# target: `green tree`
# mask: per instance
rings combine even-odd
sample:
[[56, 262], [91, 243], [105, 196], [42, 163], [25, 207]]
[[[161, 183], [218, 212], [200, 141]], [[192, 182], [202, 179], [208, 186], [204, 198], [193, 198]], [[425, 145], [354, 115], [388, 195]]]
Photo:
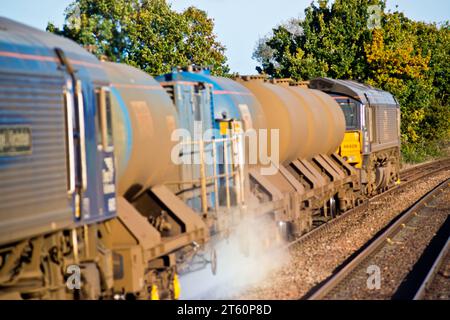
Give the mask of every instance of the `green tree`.
[[[330, 6], [327, 1], [320, 1], [318, 6], [313, 3], [305, 10], [305, 18], [301, 20], [293, 20], [286, 24], [273, 28], [273, 34], [264, 43], [260, 42], [254, 54], [254, 58], [261, 63], [259, 71], [275, 77], [290, 77], [296, 80], [305, 80], [319, 76], [330, 76], [336, 78], [349, 78], [358, 79], [363, 78], [365, 66], [364, 59], [364, 44], [370, 37], [370, 31], [367, 27], [370, 1], [358, 0], [345, 1], [337, 0]], [[266, 44], [272, 51], [272, 56], [268, 57], [260, 54]], [[292, 23], [297, 23], [297, 32], [292, 32]]]
[[365, 47], [368, 69], [366, 82], [391, 92], [396, 96], [400, 103], [402, 110], [402, 135], [404, 143], [412, 143], [420, 146], [431, 143], [448, 141], [450, 130], [450, 107], [448, 99], [449, 63], [449, 45], [450, 47], [448, 24], [439, 28], [434, 24], [428, 24], [410, 20], [401, 13], [395, 12], [384, 16], [382, 29], [374, 30], [372, 40]]
[[400, 104], [402, 112], [402, 130], [404, 142], [417, 142], [421, 140], [421, 126], [425, 118], [427, 107], [431, 105], [433, 99], [432, 88], [432, 80], [429, 75], [429, 66], [430, 58], [429, 53], [425, 55], [418, 45], [418, 39], [414, 32], [415, 24], [400, 13], [385, 15], [383, 23], [383, 28], [374, 30], [371, 41], [365, 44], [365, 54], [368, 64], [366, 79], [367, 83], [390, 92], [395, 95]]
[[294, 21], [297, 25], [296, 32], [292, 31], [292, 22], [275, 27], [271, 33], [258, 41], [253, 57], [260, 63], [258, 71], [273, 77], [292, 78], [296, 80], [307, 80], [318, 76], [361, 81], [391, 92], [400, 102], [402, 113], [402, 125], [403, 151], [407, 154], [418, 153], [420, 148], [432, 151], [430, 146], [448, 143], [450, 135], [450, 103], [449, 99], [450, 77], [450, 32], [448, 23], [438, 25], [412, 21], [399, 12], [385, 12], [385, 1], [367, 0], [336, 0], [332, 3], [324, 0], [311, 4], [305, 11], [305, 19]]
[[431, 90], [433, 90], [434, 100], [429, 107], [430, 108], [425, 117], [423, 124], [423, 131], [425, 132], [427, 140], [450, 140], [450, 60], [449, 56], [450, 52], [450, 27], [448, 22], [439, 25], [416, 22], [416, 32], [418, 39], [418, 45], [422, 51], [430, 56], [429, 67], [429, 76], [432, 82]]
[[214, 23], [205, 12], [194, 7], [190, 7], [181, 13], [175, 12], [165, 0], [75, 0], [66, 10], [65, 22], [62, 28], [58, 29], [50, 22], [47, 27], [48, 31], [70, 38], [89, 49], [99, 57], [103, 56], [112, 61], [125, 63], [138, 67], [151, 74], [156, 75], [169, 72], [172, 67], [193, 64], [211, 67], [213, 73], [219, 75], [225, 74], [229, 71], [224, 53], [225, 49], [218, 41], [213, 31]]

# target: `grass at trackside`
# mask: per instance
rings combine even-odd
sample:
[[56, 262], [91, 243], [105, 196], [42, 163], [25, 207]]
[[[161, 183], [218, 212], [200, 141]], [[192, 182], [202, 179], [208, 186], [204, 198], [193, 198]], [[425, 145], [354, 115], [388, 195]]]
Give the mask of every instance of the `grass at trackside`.
[[429, 161], [450, 156], [450, 141], [436, 141], [432, 142], [425, 142], [417, 144], [402, 144], [402, 162], [405, 164], [415, 164]]

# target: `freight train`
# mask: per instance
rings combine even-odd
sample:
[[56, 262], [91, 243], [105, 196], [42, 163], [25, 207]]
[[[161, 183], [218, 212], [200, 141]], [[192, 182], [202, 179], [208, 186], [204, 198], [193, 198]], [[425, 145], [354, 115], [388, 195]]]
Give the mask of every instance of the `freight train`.
[[[400, 107], [391, 94], [356, 82], [322, 78], [311, 80], [307, 86], [287, 80], [268, 79], [262, 76], [245, 76], [232, 79], [212, 76], [208, 70], [192, 67], [174, 69], [171, 73], [154, 78], [131, 66], [99, 60], [72, 41], [24, 25], [5, 18], [0, 18], [0, 299], [178, 299], [180, 292], [178, 273], [187, 272], [194, 261], [209, 265], [214, 273], [220, 255], [213, 249], [216, 240], [226, 236], [244, 219], [270, 219], [277, 237], [296, 237], [310, 230], [314, 223], [327, 220], [358, 205], [365, 197], [388, 188], [398, 181]], [[261, 233], [261, 241], [267, 241], [269, 235]], [[243, 250], [249, 250], [243, 234]]]

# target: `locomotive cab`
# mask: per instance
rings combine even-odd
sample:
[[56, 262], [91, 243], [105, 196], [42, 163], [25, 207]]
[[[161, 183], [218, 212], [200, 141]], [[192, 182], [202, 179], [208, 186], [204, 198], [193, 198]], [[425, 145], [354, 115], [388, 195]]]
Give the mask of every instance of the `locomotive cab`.
[[[24, 25], [0, 16], [0, 99], [2, 103], [0, 110], [0, 248], [2, 254], [2, 262], [0, 266], [0, 298], [41, 299], [62, 299], [107, 297], [112, 287], [112, 254], [107, 245], [111, 235], [107, 226], [116, 215], [116, 202], [114, 152], [111, 137], [110, 111], [108, 98], [109, 82], [98, 60], [72, 41]], [[89, 284], [83, 287], [65, 283], [70, 274]], [[26, 263], [17, 263], [26, 250], [29, 257]]]
[[400, 108], [396, 99], [388, 92], [355, 81], [324, 78], [318, 78], [310, 81], [310, 88], [321, 90], [327, 93], [337, 101], [343, 110], [346, 121], [346, 133], [338, 152], [349, 163], [355, 167], [361, 169], [361, 181], [365, 188], [365, 193], [371, 195], [381, 192], [399, 182], [400, 154]]
[[350, 97], [338, 95], [339, 94], [332, 94], [332, 95], [341, 108], [345, 117], [346, 129], [344, 138], [338, 150], [338, 154], [349, 163], [357, 168], [361, 168], [362, 164], [363, 128], [362, 120], [364, 111], [364, 106], [358, 101]]

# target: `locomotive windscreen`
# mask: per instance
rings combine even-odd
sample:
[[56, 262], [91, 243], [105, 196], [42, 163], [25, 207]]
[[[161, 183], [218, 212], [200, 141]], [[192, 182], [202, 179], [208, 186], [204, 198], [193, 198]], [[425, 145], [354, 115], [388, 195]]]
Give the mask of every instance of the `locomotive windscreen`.
[[359, 127], [359, 120], [358, 103], [349, 99], [336, 99], [336, 100], [340, 106], [344, 114], [345, 118], [346, 126], [346, 130], [357, 130]]

